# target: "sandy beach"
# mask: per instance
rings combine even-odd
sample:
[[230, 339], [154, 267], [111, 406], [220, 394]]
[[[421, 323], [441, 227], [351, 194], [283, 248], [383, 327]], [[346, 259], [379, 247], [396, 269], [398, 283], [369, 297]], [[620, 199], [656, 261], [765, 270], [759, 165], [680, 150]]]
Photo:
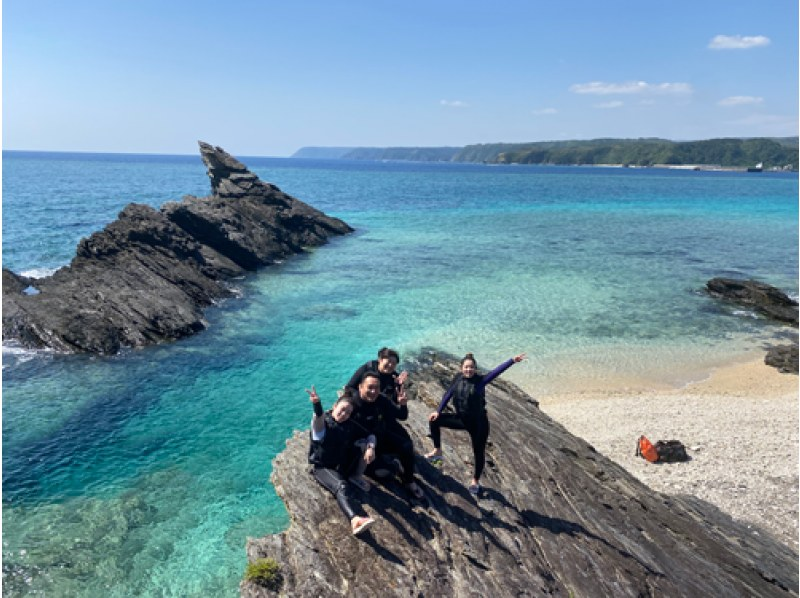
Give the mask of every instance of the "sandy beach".
[[[716, 369], [703, 380], [677, 388], [566, 391], [537, 396], [542, 410], [655, 490], [671, 494], [691, 494], [714, 504], [734, 517], [754, 526], [753, 533], [759, 533], [758, 528], [768, 531], [797, 551], [798, 543], [798, 376], [781, 373], [763, 363], [763, 356], [751, 361], [727, 365]], [[642, 433], [652, 441], [678, 439], [685, 444], [691, 457], [689, 463], [651, 464], [634, 454], [637, 439]]]

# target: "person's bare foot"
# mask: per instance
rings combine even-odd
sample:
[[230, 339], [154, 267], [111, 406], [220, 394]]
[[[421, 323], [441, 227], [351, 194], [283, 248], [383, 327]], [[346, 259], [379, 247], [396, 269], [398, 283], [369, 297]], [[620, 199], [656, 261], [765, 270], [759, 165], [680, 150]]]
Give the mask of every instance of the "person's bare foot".
[[369, 527], [375, 523], [374, 519], [368, 517], [364, 517], [356, 516], [351, 520], [351, 524], [352, 530], [353, 535], [358, 535], [366, 531]]

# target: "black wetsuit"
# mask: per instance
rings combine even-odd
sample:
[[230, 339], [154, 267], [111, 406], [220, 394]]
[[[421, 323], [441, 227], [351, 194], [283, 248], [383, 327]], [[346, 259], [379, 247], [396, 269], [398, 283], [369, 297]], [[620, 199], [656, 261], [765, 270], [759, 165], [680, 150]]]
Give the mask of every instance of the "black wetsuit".
[[381, 458], [391, 454], [397, 456], [403, 469], [401, 478], [404, 483], [411, 483], [414, 479], [414, 456], [413, 443], [408, 433], [398, 420], [403, 421], [408, 418], [408, 405], [396, 405], [385, 396], [379, 395], [373, 403], [363, 399], [356, 393], [356, 407], [351, 418], [355, 426], [359, 429], [356, 434], [363, 436], [374, 434], [377, 440], [376, 453], [376, 460], [368, 467], [367, 472], [371, 473], [386, 461]]
[[[474, 479], [479, 480], [485, 465], [485, 454], [490, 428], [485, 402], [485, 386], [513, 364], [513, 359], [509, 359], [484, 376], [475, 374], [469, 379], [464, 378], [462, 374], [458, 374], [445, 394], [438, 408], [438, 418], [428, 424], [435, 449], [441, 449], [441, 428], [462, 429], [469, 433], [474, 455]], [[456, 413], [442, 412], [452, 398], [455, 406]]]
[[[321, 440], [314, 440], [313, 428], [310, 433], [309, 462], [314, 465], [312, 474], [318, 483], [328, 490], [333, 493], [342, 511], [349, 520], [358, 515], [364, 515], [360, 505], [354, 505], [347, 478], [352, 472], [355, 467], [359, 453], [354, 446], [354, 441], [358, 436], [356, 432], [357, 428], [349, 419], [340, 423], [335, 421], [330, 411], [322, 415], [324, 422], [324, 435]], [[315, 414], [319, 415], [322, 409], [317, 402], [315, 408]]]
[[357, 394], [359, 385], [362, 377], [366, 372], [374, 372], [378, 374], [380, 383], [380, 394], [391, 400], [393, 403], [397, 404], [397, 377], [400, 375], [396, 372], [389, 374], [382, 373], [378, 369], [378, 360], [373, 360], [365, 363], [355, 372], [345, 387], [351, 389], [353, 394]]

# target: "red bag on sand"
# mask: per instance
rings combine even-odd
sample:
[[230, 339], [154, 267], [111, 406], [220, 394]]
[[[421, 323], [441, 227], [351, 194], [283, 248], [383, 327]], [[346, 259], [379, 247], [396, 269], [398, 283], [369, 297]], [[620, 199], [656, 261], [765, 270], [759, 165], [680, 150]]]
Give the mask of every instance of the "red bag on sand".
[[641, 456], [651, 463], [656, 463], [659, 458], [656, 447], [643, 435], [638, 438], [636, 452], [636, 456]]

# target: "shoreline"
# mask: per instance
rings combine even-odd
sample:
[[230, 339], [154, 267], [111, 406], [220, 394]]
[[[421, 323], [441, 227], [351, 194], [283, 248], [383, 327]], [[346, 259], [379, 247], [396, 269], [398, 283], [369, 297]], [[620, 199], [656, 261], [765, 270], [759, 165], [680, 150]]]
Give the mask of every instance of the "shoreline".
[[[631, 388], [623, 378], [615, 389], [608, 384], [599, 390], [576, 385], [536, 395], [544, 412], [655, 490], [668, 494], [690, 494], [715, 505], [733, 517], [764, 529], [794, 550], [798, 551], [798, 376], [782, 373], [763, 363], [763, 355], [735, 360], [708, 371], [706, 377], [671, 387]], [[651, 441], [677, 439], [685, 444], [691, 460], [685, 463], [652, 464], [635, 455], [636, 440], [644, 433]], [[527, 377], [519, 383], [524, 388], [535, 388], [535, 379]]]

